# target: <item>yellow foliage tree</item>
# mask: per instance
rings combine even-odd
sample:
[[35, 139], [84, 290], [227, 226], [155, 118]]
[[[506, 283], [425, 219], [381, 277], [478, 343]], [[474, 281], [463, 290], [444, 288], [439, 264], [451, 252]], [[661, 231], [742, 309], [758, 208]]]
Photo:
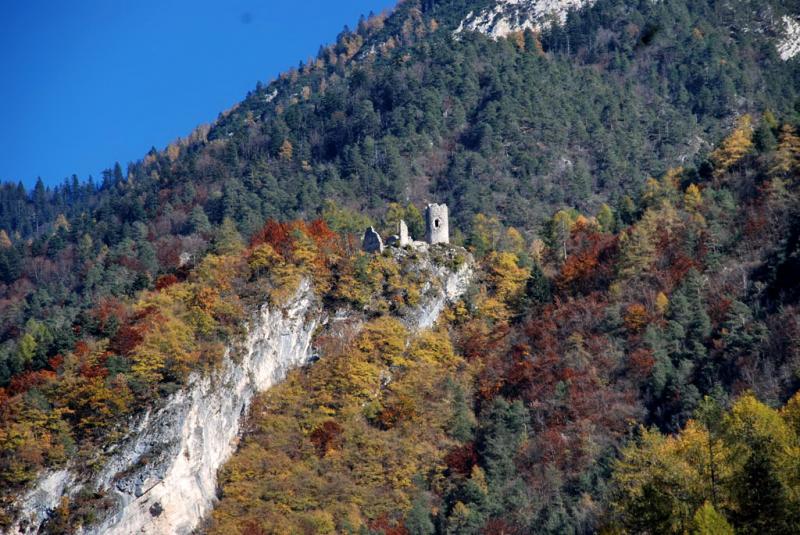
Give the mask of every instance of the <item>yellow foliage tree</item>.
[[669, 304], [669, 300], [664, 292], [659, 292], [656, 297], [656, 301], [655, 302], [656, 308], [661, 315], [665, 314], [668, 308]]
[[70, 231], [70, 225], [64, 214], [59, 214], [56, 219], [54, 223], [54, 229], [57, 230], [62, 229], [66, 231]]
[[656, 258], [657, 248], [656, 242], [659, 232], [670, 233], [678, 223], [678, 216], [673, 205], [665, 199], [658, 209], [652, 208], [646, 210], [640, 221], [628, 232], [621, 235], [620, 240], [621, 257], [619, 266], [619, 275], [624, 278], [636, 277], [649, 270]]
[[666, 201], [673, 202], [677, 201], [678, 185], [681, 175], [685, 170], [681, 167], [669, 169], [660, 179], [650, 178], [646, 181], [642, 199], [645, 205], [649, 207], [657, 206]]
[[513, 227], [507, 228], [502, 241], [502, 249], [516, 255], [519, 255], [525, 251], [525, 241], [521, 233]]
[[567, 244], [576, 220], [578, 214], [573, 214], [565, 210], [560, 210], [553, 216], [550, 227], [551, 239], [553, 246], [558, 248], [561, 259], [566, 261], [567, 257]]
[[130, 357], [132, 361], [132, 371], [139, 378], [149, 384], [156, 384], [169, 375], [172, 380], [183, 379], [200, 357], [192, 328], [177, 315], [180, 307], [172, 293], [161, 292], [152, 294], [135, 308], [141, 311], [153, 310], [158, 311], [146, 315], [139, 326], [143, 332], [143, 339], [133, 350]]
[[760, 533], [773, 526], [778, 532], [795, 532], [798, 520], [796, 513], [800, 504], [800, 438], [793, 423], [796, 416], [796, 401], [791, 401], [781, 412], [770, 408], [748, 393], [735, 402], [728, 414], [714, 410], [704, 417], [705, 425], [690, 419], [683, 431], [674, 436], [663, 436], [657, 431], [642, 430], [640, 439], [624, 448], [614, 470], [615, 499], [613, 505], [626, 528], [633, 532], [686, 533], [733, 533], [727, 519], [736, 520], [735, 528], [745, 533]]
[[800, 169], [800, 138], [792, 127], [785, 124], [782, 128], [775, 156], [775, 160], [772, 168], [772, 172], [786, 176]]
[[[614, 482], [618, 493], [613, 505], [623, 515], [625, 523], [635, 531], [639, 527], [667, 533], [686, 533], [692, 525], [695, 511], [712, 496], [708, 454], [709, 435], [707, 431], [694, 421], [690, 421], [682, 434], [675, 437], [665, 437], [657, 431], [643, 430], [638, 442], [625, 448], [615, 466]], [[716, 445], [718, 452], [722, 445]]]
[[793, 428], [795, 433], [800, 437], [800, 391], [798, 391], [787, 403], [781, 412], [781, 415], [787, 423], [789, 425]]
[[285, 139], [281, 145], [279, 152], [280, 158], [285, 161], [290, 161], [293, 157], [293, 146], [289, 140]]
[[519, 266], [517, 256], [509, 252], [493, 252], [487, 259], [487, 279], [496, 297], [505, 303], [509, 303], [518, 297], [523, 288], [529, 274], [527, 270]]
[[253, 276], [257, 277], [267, 272], [281, 261], [281, 256], [275, 251], [273, 247], [268, 244], [260, 244], [253, 249], [248, 260], [248, 265]]
[[684, 195], [684, 205], [688, 211], [698, 211], [702, 206], [703, 201], [701, 192], [699, 188], [696, 184], [690, 184], [687, 188]]
[[648, 270], [655, 260], [656, 252], [655, 235], [658, 229], [656, 218], [649, 209], [642, 219], [627, 233], [622, 234], [620, 238], [621, 258], [619, 272], [620, 276], [624, 278], [635, 277]]
[[596, 216], [597, 223], [603, 232], [610, 233], [614, 231], [615, 223], [615, 219], [613, 211], [607, 204], [603, 203], [600, 208]]
[[389, 366], [398, 366], [407, 365], [408, 361], [405, 355], [405, 339], [408, 331], [398, 319], [385, 316], [368, 323], [364, 328], [357, 344], [358, 349], [364, 353], [369, 360], [383, 363]]
[[752, 150], [753, 144], [753, 134], [752, 119], [750, 115], [743, 115], [737, 122], [736, 128], [732, 132], [711, 155], [711, 159], [715, 166], [715, 174], [720, 177]]
[[694, 516], [694, 525], [692, 531], [692, 535], [735, 535], [734, 530], [727, 521], [724, 516], [717, 512], [711, 503], [707, 502], [697, 510]]

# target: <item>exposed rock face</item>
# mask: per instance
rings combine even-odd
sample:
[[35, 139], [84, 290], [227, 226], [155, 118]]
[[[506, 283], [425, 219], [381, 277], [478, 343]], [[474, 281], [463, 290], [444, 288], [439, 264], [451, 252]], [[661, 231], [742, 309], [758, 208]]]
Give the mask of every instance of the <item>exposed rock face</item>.
[[787, 61], [800, 54], [800, 20], [785, 15], [782, 20], [785, 28], [784, 37], [776, 45], [780, 56], [782, 60]]
[[[106, 534], [149, 533], [153, 534], [190, 533], [212, 506], [216, 497], [216, 472], [234, 451], [242, 420], [254, 395], [281, 380], [289, 369], [305, 363], [309, 357], [312, 335], [322, 318], [321, 309], [306, 280], [289, 304], [281, 309], [263, 307], [249, 329], [240, 360], [227, 353], [219, 371], [209, 376], [193, 375], [187, 387], [173, 394], [161, 408], [140, 418], [130, 435], [111, 456], [95, 480], [84, 482], [82, 486], [99, 489], [116, 498], [119, 504], [100, 525], [84, 529], [83, 533]], [[64, 492], [74, 493], [79, 487], [70, 488], [69, 483], [79, 479], [76, 473], [64, 470], [48, 475], [23, 499], [22, 508], [29, 523], [21, 532], [34, 533]]]
[[362, 242], [362, 248], [364, 252], [373, 253], [382, 253], [384, 246], [381, 237], [377, 231], [373, 227], [369, 227], [365, 232]]
[[22, 497], [20, 501], [19, 524], [7, 533], [36, 533], [41, 523], [46, 517], [49, 511], [56, 507], [61, 496], [70, 491], [70, 487], [76, 476], [68, 470], [58, 470], [42, 475], [39, 479], [37, 485]]
[[486, 34], [496, 39], [505, 37], [512, 33], [526, 30], [539, 31], [550, 27], [554, 24], [564, 24], [570, 10], [576, 10], [592, 4], [596, 0], [498, 0], [494, 5], [483, 10], [478, 13], [470, 12], [457, 29], [456, 34], [466, 31], [475, 31]]
[[[596, 0], [497, 0], [494, 4], [478, 12], [470, 12], [455, 31], [456, 36], [465, 31], [473, 31], [485, 34], [495, 39], [506, 37], [510, 34], [526, 30], [541, 31], [556, 25], [563, 25], [566, 21], [569, 12], [593, 5]], [[775, 43], [780, 58], [785, 61], [795, 58], [800, 52], [800, 19], [796, 16], [782, 16], [779, 29], [772, 29], [783, 36]]]
[[[304, 282], [290, 304], [282, 310], [262, 308], [247, 337], [241, 362], [227, 356], [221, 373], [210, 377], [196, 377], [188, 389], [174, 395], [169, 404], [143, 425], [138, 435], [117, 454], [100, 476], [100, 487], [114, 489], [124, 507], [92, 532], [106, 534], [145, 533], [190, 533], [216, 501], [216, 472], [235, 450], [235, 439], [239, 436], [241, 422], [255, 394], [268, 388], [283, 379], [287, 371], [306, 362], [310, 356], [311, 338], [321, 319], [320, 310], [308, 282]], [[150, 463], [129, 474], [130, 467], [138, 463], [143, 452], [164, 451], [157, 463]]]
[[[392, 254], [397, 258], [409, 255], [422, 253], [422, 258], [419, 262], [419, 269], [424, 270], [432, 275], [422, 289], [423, 298], [418, 306], [402, 316], [402, 320], [411, 331], [419, 331], [431, 327], [436, 321], [447, 304], [454, 302], [464, 294], [471, 283], [474, 272], [474, 261], [471, 255], [461, 248], [456, 247], [440, 248], [434, 248], [425, 242], [413, 241], [408, 249], [391, 249]], [[458, 262], [457, 268], [452, 266]], [[462, 259], [457, 262], [458, 257]]]
[[[281, 308], [262, 307], [248, 329], [241, 351], [228, 351], [219, 371], [208, 376], [193, 374], [187, 386], [169, 397], [161, 407], [140, 417], [127, 438], [110, 453], [102, 469], [88, 481], [77, 466], [43, 475], [36, 486], [19, 500], [20, 520], [11, 533], [36, 533], [63, 495], [75, 495], [81, 488], [98, 489], [117, 501], [97, 526], [76, 527], [77, 532], [88, 534], [187, 534], [192, 532], [212, 508], [216, 498], [217, 471], [234, 452], [244, 418], [254, 396], [283, 379], [288, 370], [313, 361], [311, 345], [317, 326], [327, 323], [327, 316], [308, 281], [304, 281], [293, 299]], [[456, 254], [452, 249], [437, 252], [438, 264], [427, 254], [428, 244], [415, 244], [413, 250], [395, 249], [397, 255], [420, 254], [419, 267], [432, 275], [418, 307], [404, 314], [403, 320], [413, 331], [428, 328], [434, 323], [447, 303], [456, 300], [465, 292], [473, 273], [471, 257], [462, 249], [465, 260], [456, 270], [441, 264]]]

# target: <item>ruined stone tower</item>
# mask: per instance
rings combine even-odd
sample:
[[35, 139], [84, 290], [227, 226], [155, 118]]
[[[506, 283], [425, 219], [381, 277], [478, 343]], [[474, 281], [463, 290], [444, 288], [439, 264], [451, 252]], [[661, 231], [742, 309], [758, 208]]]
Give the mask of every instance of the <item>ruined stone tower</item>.
[[442, 243], [449, 244], [449, 235], [448, 208], [446, 204], [428, 204], [425, 210], [426, 234], [426, 241], [431, 244]]
[[398, 238], [400, 247], [404, 247], [408, 246], [411, 242], [409, 231], [407, 225], [405, 221], [401, 219], [398, 223]]
[[362, 251], [369, 253], [383, 253], [384, 245], [380, 235], [373, 227], [368, 227], [365, 232], [362, 241]]

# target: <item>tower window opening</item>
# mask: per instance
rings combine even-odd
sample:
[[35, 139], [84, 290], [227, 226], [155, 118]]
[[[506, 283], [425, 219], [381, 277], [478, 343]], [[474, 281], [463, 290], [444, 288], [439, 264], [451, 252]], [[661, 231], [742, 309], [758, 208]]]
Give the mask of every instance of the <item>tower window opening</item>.
[[434, 220], [434, 228], [439, 228], [440, 226], [440, 221], [438, 218]]

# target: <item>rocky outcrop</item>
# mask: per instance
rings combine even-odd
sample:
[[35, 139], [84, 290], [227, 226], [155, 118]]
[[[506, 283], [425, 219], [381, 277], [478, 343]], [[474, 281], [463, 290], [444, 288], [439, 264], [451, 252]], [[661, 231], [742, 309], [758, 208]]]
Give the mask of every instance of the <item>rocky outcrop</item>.
[[499, 0], [493, 5], [477, 13], [471, 11], [461, 23], [455, 33], [458, 34], [464, 31], [474, 31], [486, 34], [496, 39], [508, 36], [509, 34], [526, 30], [539, 31], [550, 27], [554, 24], [564, 24], [570, 10], [577, 10], [594, 3], [594, 0]]
[[[569, 12], [593, 5], [596, 0], [498, 0], [491, 5], [478, 12], [470, 11], [455, 31], [455, 35], [468, 31], [483, 33], [495, 39], [502, 38], [514, 33], [529, 30], [536, 32], [545, 30], [555, 25], [562, 25], [566, 22]], [[800, 19], [796, 16], [785, 15], [774, 20], [780, 20], [779, 28], [774, 22], [758, 31], [767, 30], [770, 35], [777, 35], [775, 43], [780, 58], [784, 61], [788, 61], [800, 54]]]
[[221, 369], [213, 374], [193, 374], [185, 388], [170, 396], [160, 408], [139, 418], [128, 437], [109, 454], [102, 470], [92, 479], [73, 486], [71, 482], [80, 480], [77, 469], [60, 471], [46, 476], [21, 502], [23, 515], [17, 531], [34, 534], [63, 494], [73, 494], [81, 487], [99, 489], [117, 502], [101, 524], [77, 530], [87, 534], [168, 533], [191, 533], [215, 501], [217, 471], [234, 451], [242, 420], [254, 395], [281, 380], [289, 369], [305, 363], [309, 357], [313, 333], [323, 319], [320, 305], [306, 280], [288, 305], [277, 309], [264, 305], [250, 325], [243, 347], [225, 355]]
[[[312, 361], [312, 339], [319, 326], [327, 322], [327, 315], [308, 281], [304, 281], [288, 304], [278, 308], [263, 305], [249, 326], [243, 344], [227, 351], [220, 369], [212, 374], [193, 374], [186, 387], [171, 395], [159, 408], [142, 415], [133, 425], [128, 437], [106, 454], [103, 467], [94, 476], [85, 476], [77, 466], [44, 475], [33, 489], [21, 499], [18, 508], [22, 513], [14, 533], [36, 533], [63, 495], [74, 495], [82, 488], [98, 490], [114, 503], [96, 526], [76, 527], [76, 531], [87, 534], [188, 534], [194, 530], [213, 506], [216, 496], [217, 471], [235, 450], [243, 422], [253, 397], [283, 379], [288, 370]], [[425, 243], [416, 248], [418, 267], [431, 275], [419, 305], [404, 315], [403, 320], [413, 331], [431, 327], [447, 303], [460, 297], [466, 290], [473, 272], [471, 257], [465, 251], [458, 257], [467, 259], [456, 270], [443, 264], [457, 254], [440, 246], [434, 254]]]
[[447, 304], [455, 301], [463, 295], [471, 282], [474, 271], [474, 260], [464, 249], [437, 245], [431, 245], [424, 242], [415, 241], [410, 245], [410, 250], [398, 249], [392, 249], [392, 253], [399, 261], [403, 256], [422, 253], [417, 267], [432, 274], [423, 286], [422, 291], [423, 298], [418, 306], [405, 314], [402, 319], [408, 328], [413, 331], [418, 331], [431, 327], [435, 322]]
[[[279, 382], [289, 370], [305, 363], [309, 359], [312, 336], [321, 319], [321, 309], [308, 283], [304, 282], [288, 306], [277, 310], [264, 306], [249, 331], [241, 360], [226, 356], [223, 370], [218, 374], [195, 378], [188, 388], [174, 395], [168, 404], [156, 414], [144, 420], [134, 438], [117, 453], [101, 474], [98, 487], [111, 489], [119, 498], [120, 508], [100, 526], [86, 532], [108, 534], [145, 533], [190, 533], [196, 526], [215, 501], [217, 470], [234, 452], [242, 420], [255, 394]], [[142, 464], [142, 455], [148, 453], [151, 457]]]
[[787, 61], [800, 54], [800, 20], [785, 15], [782, 20], [784, 27], [784, 33], [782, 38], [778, 41], [777, 46], [778, 52], [782, 60]]

